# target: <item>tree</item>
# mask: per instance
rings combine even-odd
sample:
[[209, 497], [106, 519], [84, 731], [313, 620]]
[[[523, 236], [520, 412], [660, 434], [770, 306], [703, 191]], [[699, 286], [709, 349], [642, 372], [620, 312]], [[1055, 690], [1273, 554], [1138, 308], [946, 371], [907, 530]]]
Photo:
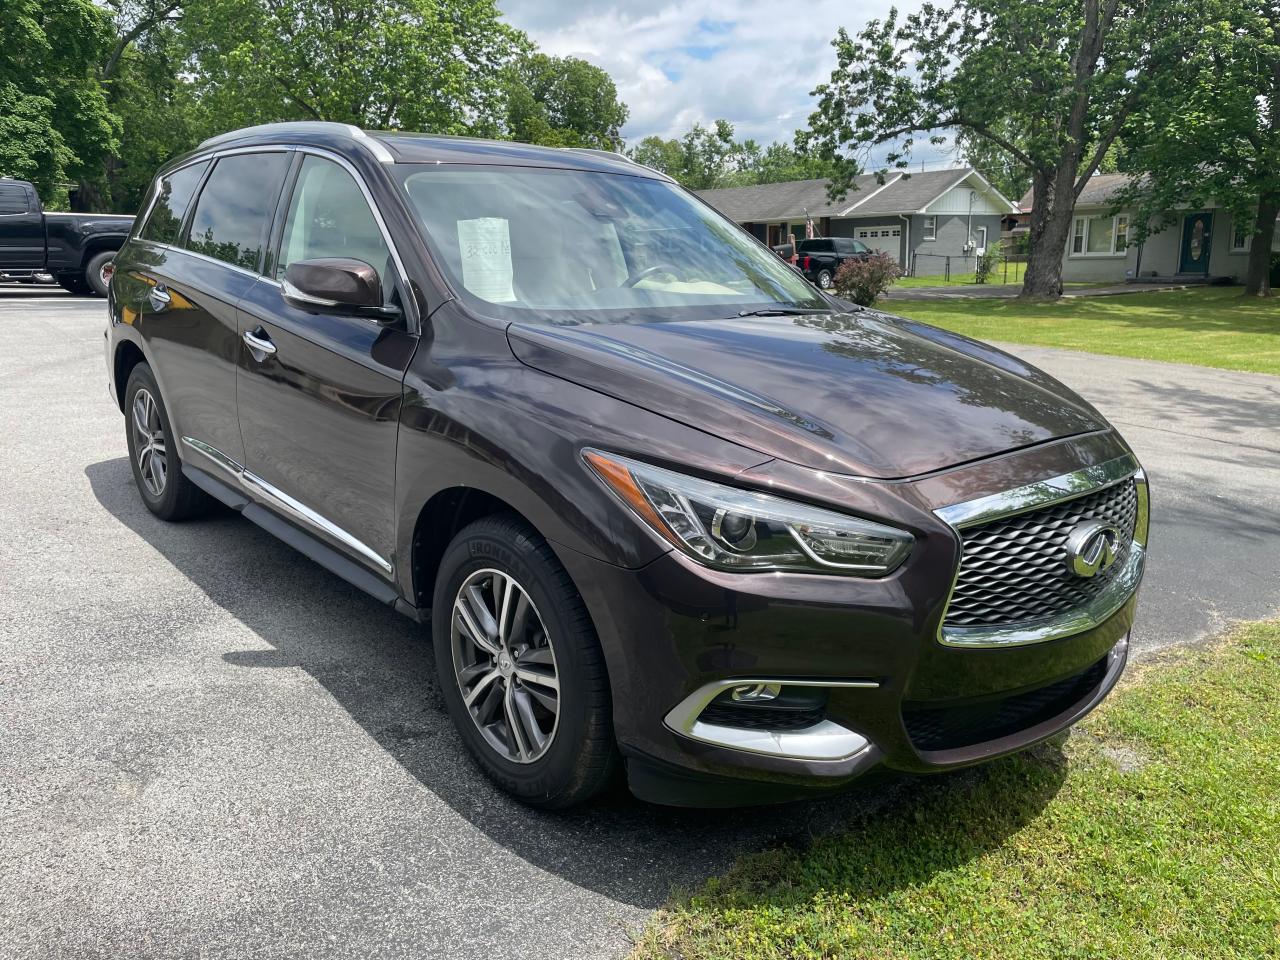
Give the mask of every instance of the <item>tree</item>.
[[736, 141], [733, 124], [720, 118], [709, 128], [697, 123], [679, 139], [665, 139], [655, 136], [646, 137], [627, 153], [632, 159], [667, 174], [687, 188], [696, 190], [830, 177], [838, 165], [799, 146], [799, 135], [796, 144], [774, 143], [763, 149], [755, 140]]
[[[848, 160], [890, 143], [885, 167], [908, 168], [915, 135], [924, 134], [938, 144], [953, 130], [997, 146], [1024, 169], [1032, 188], [1031, 250], [1022, 296], [1059, 297], [1062, 261], [1076, 199], [1146, 95], [1154, 77], [1177, 61], [1200, 29], [1191, 6], [1179, 0], [962, 0], [943, 9], [929, 4], [902, 19], [894, 9], [884, 21], [872, 21], [855, 39], [842, 29], [834, 42], [839, 63], [829, 82], [818, 86], [819, 108], [811, 117], [812, 141], [825, 157]], [[852, 180], [846, 169], [833, 183], [832, 197], [842, 196]]]
[[506, 114], [503, 135], [517, 141], [555, 146], [584, 147], [613, 150], [621, 146], [621, 129], [628, 116], [628, 108], [618, 100], [616, 86], [606, 71], [583, 60], [572, 57], [559, 58], [539, 53], [520, 58], [508, 71], [506, 79]]
[[189, 43], [198, 99], [212, 126], [221, 129], [280, 120], [330, 120], [379, 129], [409, 129], [444, 134], [461, 134], [497, 128], [502, 122], [505, 70], [532, 47], [524, 35], [503, 22], [493, 0], [206, 0], [188, 5], [183, 16], [183, 32]]
[[679, 139], [667, 140], [654, 136], [644, 138], [627, 154], [633, 159], [668, 175], [689, 189], [698, 190], [724, 186], [735, 169], [742, 150], [734, 138], [734, 128], [728, 121], [719, 119], [709, 129], [698, 122]]
[[110, 39], [109, 18], [89, 0], [0, 0], [0, 21], [7, 31], [0, 57], [0, 173], [33, 181], [45, 201], [57, 200], [66, 183], [97, 167], [102, 156], [114, 147], [119, 131], [95, 72]]
[[1246, 295], [1270, 297], [1269, 267], [1280, 207], [1280, 5], [1266, 0], [1202, 0], [1202, 39], [1179, 66], [1161, 77], [1158, 90], [1138, 116], [1139, 133], [1128, 160], [1144, 173], [1119, 201], [1139, 207], [1133, 228], [1137, 242], [1176, 221], [1165, 212], [1214, 200], [1238, 223], [1249, 223], [1251, 239], [1245, 286]]

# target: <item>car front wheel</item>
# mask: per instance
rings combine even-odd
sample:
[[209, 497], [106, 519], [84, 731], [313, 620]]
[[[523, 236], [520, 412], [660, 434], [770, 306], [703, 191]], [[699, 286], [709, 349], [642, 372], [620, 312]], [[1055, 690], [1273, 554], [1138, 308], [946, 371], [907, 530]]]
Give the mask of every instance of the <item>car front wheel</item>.
[[817, 284], [821, 289], [826, 290], [831, 288], [833, 281], [833, 277], [831, 271], [824, 269], [819, 271], [817, 278]]
[[609, 783], [617, 766], [608, 680], [598, 639], [581, 597], [546, 541], [516, 515], [496, 515], [473, 522], [454, 538], [441, 562], [434, 593], [432, 632], [439, 680], [451, 718], [478, 765], [497, 785], [527, 803], [546, 808], [565, 808], [586, 801]]

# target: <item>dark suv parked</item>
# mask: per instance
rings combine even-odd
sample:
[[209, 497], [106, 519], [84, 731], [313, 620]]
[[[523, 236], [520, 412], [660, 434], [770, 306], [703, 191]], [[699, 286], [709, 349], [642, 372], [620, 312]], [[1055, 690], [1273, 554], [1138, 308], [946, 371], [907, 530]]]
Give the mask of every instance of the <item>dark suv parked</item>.
[[623, 763], [631, 789], [644, 799], [677, 804], [740, 804], [832, 790], [879, 766], [918, 772], [942, 771], [1024, 748], [1075, 722], [1107, 695], [1123, 668], [1147, 539], [1147, 483], [1129, 447], [1091, 407], [1044, 373], [982, 343], [830, 299], [729, 221], [663, 176], [614, 155], [461, 139], [371, 133], [333, 124], [289, 124], [243, 130], [211, 140], [163, 169], [111, 282], [106, 355], [112, 397], [125, 413], [129, 453], [142, 499], [162, 519], [183, 520], [219, 500], [430, 630], [444, 699], [477, 763], [505, 789], [540, 806], [566, 806], [596, 793]]

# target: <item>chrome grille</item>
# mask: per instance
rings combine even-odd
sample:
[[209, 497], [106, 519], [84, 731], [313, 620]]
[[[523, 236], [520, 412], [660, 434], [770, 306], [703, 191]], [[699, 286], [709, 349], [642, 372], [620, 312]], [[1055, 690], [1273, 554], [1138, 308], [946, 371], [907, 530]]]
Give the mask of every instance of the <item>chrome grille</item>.
[[[959, 572], [944, 621], [947, 627], [999, 626], [1044, 619], [1085, 604], [1098, 595], [1121, 567], [1131, 548], [1139, 501], [1133, 479], [1072, 499], [961, 530], [963, 553]], [[1114, 525], [1124, 534], [1115, 565], [1087, 580], [1068, 573], [1065, 542], [1077, 524], [1094, 519]]]

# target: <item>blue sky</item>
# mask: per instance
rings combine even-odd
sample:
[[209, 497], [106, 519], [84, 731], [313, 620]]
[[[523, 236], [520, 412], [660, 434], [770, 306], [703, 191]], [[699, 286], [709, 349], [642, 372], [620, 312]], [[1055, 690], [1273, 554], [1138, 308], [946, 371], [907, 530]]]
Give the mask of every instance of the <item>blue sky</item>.
[[[736, 0], [702, 0], [698, 4], [593, 0], [565, 3], [554, 0], [498, 0], [506, 19], [529, 33], [547, 53], [579, 56], [610, 71], [632, 115], [623, 133], [630, 142], [651, 134], [674, 137], [695, 123], [724, 118], [733, 123], [739, 138], [753, 137], [762, 142], [789, 140], [795, 128], [804, 126], [814, 106], [811, 89], [828, 78], [836, 60], [830, 44], [840, 25], [856, 32], [868, 19], [885, 16], [890, 0], [806, 0], [805, 4]], [[931, 165], [951, 158], [950, 150], [926, 147]], [[919, 0], [896, 3], [901, 10], [918, 7]]]

